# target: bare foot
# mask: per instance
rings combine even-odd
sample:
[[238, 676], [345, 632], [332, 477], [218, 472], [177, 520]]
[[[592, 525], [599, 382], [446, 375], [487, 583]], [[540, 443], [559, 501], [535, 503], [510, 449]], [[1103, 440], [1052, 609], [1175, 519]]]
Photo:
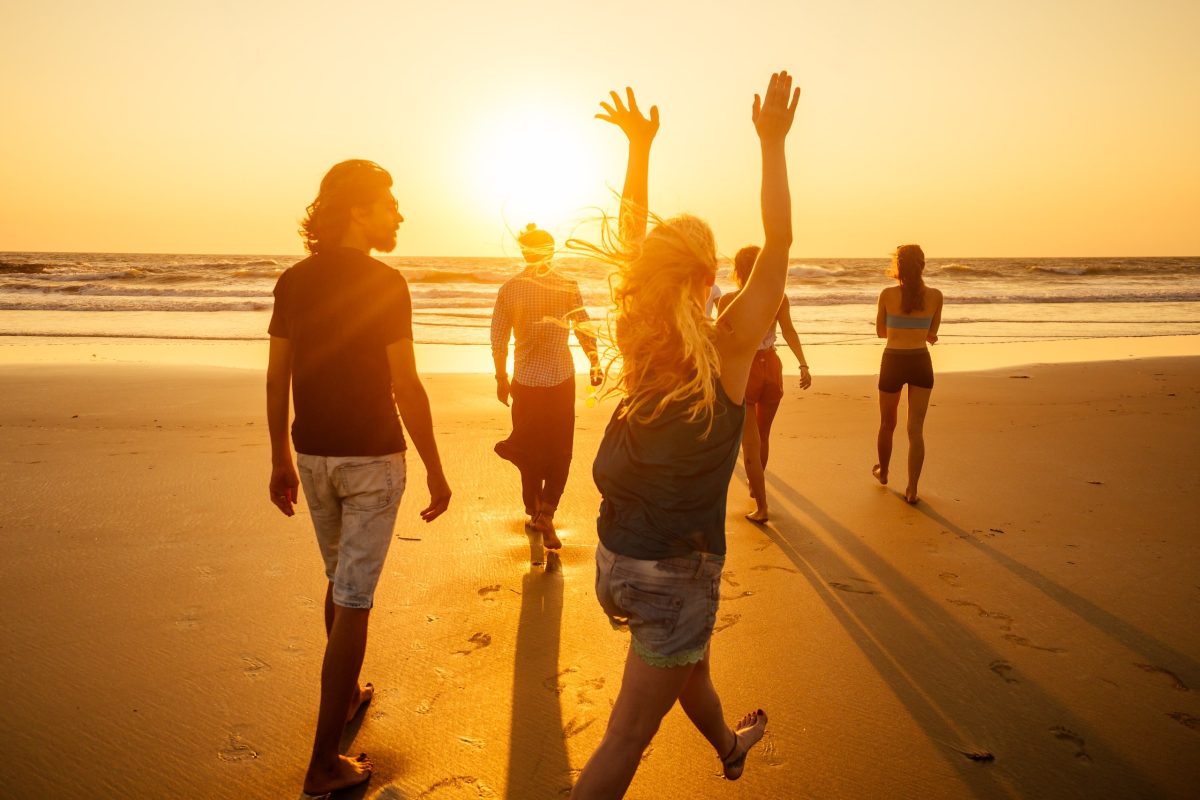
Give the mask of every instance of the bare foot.
[[767, 522], [769, 518], [768, 510], [766, 506], [760, 506], [755, 510], [744, 515], [746, 519], [752, 522], [760, 524]]
[[881, 485], [887, 485], [888, 481], [888, 476], [886, 471], [882, 468], [880, 464], [875, 464], [872, 469], [872, 475], [878, 480]]
[[905, 492], [904, 498], [907, 503], [914, 505], [920, 501], [917, 492], [916, 487], [908, 487]]
[[367, 683], [365, 686], [359, 687], [356, 697], [352, 699], [345, 722], [349, 723], [365, 706], [371, 702], [374, 692], [374, 687], [372, 683]]
[[553, 515], [541, 511], [535, 520], [535, 525], [542, 533], [543, 545], [546, 550], [557, 550], [562, 547], [562, 543], [557, 534], [554, 526]]
[[762, 739], [768, 719], [766, 713], [762, 709], [746, 714], [739, 722], [734, 732], [735, 740], [730, 752], [722, 761], [725, 779], [732, 781], [741, 777], [749, 750]]
[[339, 755], [337, 761], [331, 766], [325, 769], [310, 767], [305, 777], [303, 790], [305, 794], [317, 797], [363, 783], [371, 777], [373, 765], [364, 752], [355, 759]]

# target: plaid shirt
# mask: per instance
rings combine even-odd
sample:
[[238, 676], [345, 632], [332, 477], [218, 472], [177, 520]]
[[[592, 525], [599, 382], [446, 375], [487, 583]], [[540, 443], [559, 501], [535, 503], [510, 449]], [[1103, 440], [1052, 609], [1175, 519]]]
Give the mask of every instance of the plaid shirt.
[[574, 374], [574, 364], [568, 348], [568, 333], [571, 322], [576, 325], [576, 336], [589, 355], [595, 352], [595, 339], [579, 330], [578, 324], [589, 319], [577, 283], [552, 270], [538, 274], [530, 267], [501, 285], [494, 309], [491, 325], [492, 352], [496, 360], [507, 359], [509, 338], [515, 332], [514, 381], [526, 386], [539, 387], [556, 386]]

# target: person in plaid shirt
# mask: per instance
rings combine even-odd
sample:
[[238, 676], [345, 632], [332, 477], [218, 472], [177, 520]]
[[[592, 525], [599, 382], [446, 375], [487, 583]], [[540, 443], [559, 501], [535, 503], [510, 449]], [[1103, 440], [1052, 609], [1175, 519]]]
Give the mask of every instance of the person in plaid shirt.
[[[590, 379], [594, 386], [601, 381], [595, 338], [578, 327], [588, 319], [577, 282], [563, 276], [551, 267], [555, 244], [552, 235], [530, 223], [518, 239], [527, 267], [500, 287], [490, 327], [498, 400], [508, 406], [511, 396], [512, 434], [495, 446], [495, 452], [519, 468], [525, 512], [531, 518], [526, 524], [540, 531], [547, 550], [562, 547], [554, 526], [554, 516], [568, 476], [573, 446], [575, 386], [574, 365], [568, 346], [569, 327], [574, 326], [576, 336], [592, 364]], [[514, 366], [511, 383], [507, 371], [509, 340], [515, 333]]]

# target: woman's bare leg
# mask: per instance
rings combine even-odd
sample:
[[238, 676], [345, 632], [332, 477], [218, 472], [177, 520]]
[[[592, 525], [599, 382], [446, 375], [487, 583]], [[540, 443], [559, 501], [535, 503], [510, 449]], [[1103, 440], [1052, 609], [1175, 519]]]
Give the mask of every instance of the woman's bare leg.
[[874, 466], [872, 473], [881, 484], [886, 485], [888, 481], [889, 468], [892, 451], [893, 436], [897, 421], [898, 406], [901, 396], [901, 392], [889, 392], [879, 391], [880, 424], [877, 439], [878, 463]]
[[698, 731], [706, 738], [720, 757], [729, 753], [734, 743], [734, 734], [725, 722], [721, 701], [711, 681], [710, 666], [711, 649], [703, 659], [695, 665], [679, 696], [681, 706]]
[[570, 796], [575, 800], [622, 798], [636, 771], [643, 753], [657, 731], [662, 719], [675, 703], [696, 665], [666, 668], [653, 667], [640, 658], [631, 647], [628, 654], [621, 686], [603, 740], [585, 766]]
[[925, 447], [923, 435], [923, 428], [932, 390], [927, 388], [909, 386], [908, 397], [908, 416], [907, 429], [909, 440], [908, 467], [908, 482], [904, 498], [910, 503], [916, 503], [918, 498], [917, 489], [925, 455]]
[[769, 403], [760, 402], [755, 405], [755, 409], [760, 442], [761, 462], [764, 472], [767, 465], [769, 454], [770, 435], [773, 422], [779, 407], [779, 402]]
[[743, 428], [742, 445], [743, 462], [751, 495], [756, 504], [756, 510], [745, 517], [756, 522], [765, 522], [768, 518], [768, 510], [765, 486], [765, 473], [762, 461], [761, 442], [757, 420], [757, 404], [747, 403]]

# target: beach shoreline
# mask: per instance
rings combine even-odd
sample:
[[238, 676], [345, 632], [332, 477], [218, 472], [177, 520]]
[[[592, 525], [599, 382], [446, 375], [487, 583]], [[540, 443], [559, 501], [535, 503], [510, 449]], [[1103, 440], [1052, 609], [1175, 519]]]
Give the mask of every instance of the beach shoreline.
[[[873, 375], [816, 376], [808, 393], [790, 383], [777, 420], [768, 477], [774, 520], [762, 528], [741, 519], [748, 502], [740, 466], [730, 484], [728, 551], [712, 668], [731, 718], [760, 705], [772, 715], [768, 735], [736, 785], [718, 781], [715, 758], [678, 709], [667, 716], [628, 797], [1189, 797], [1195, 785], [1194, 751], [1200, 735], [1200, 638], [1192, 621], [1200, 609], [1200, 546], [1192, 533], [1200, 505], [1200, 358], [1191, 356], [939, 373], [926, 429], [928, 453], [920, 505], [913, 508], [869, 478], [877, 416]], [[15, 751], [0, 769], [0, 784], [17, 796], [297, 796], [310, 741], [323, 640], [320, 605], [324, 581], [306, 510], [287, 520], [265, 498], [269, 463], [261, 374], [254, 369], [159, 363], [20, 363], [0, 362], [0, 475], [8, 497], [0, 512], [0, 605], [6, 609], [0, 685], [8, 707], [0, 727]], [[613, 405], [578, 406], [574, 463], [558, 521], [566, 547], [549, 568], [531, 566], [515, 471], [490, 451], [510, 425], [486, 375], [442, 374], [425, 377], [454, 502], [443, 519], [423, 525], [424, 473], [416, 454], [375, 610], [364, 673], [380, 690], [346, 746], [370, 752], [378, 769], [363, 797], [558, 797], [600, 741], [629, 639], [610, 630], [592, 595], [597, 496], [589, 466]], [[905, 444], [899, 431], [892, 475], [902, 483]]]
[[[222, 367], [249, 370], [266, 370], [268, 339], [255, 340], [13, 336], [0, 336], [0, 366], [51, 364], [111, 363]], [[983, 344], [938, 343], [930, 348], [938, 372], [974, 372], [1043, 364], [1061, 364], [1149, 358], [1200, 356], [1200, 334], [1172, 336], [1120, 337]], [[841, 376], [877, 374], [883, 343], [882, 339], [859, 344], [803, 344], [814, 375]], [[491, 374], [494, 369], [488, 345], [416, 344], [417, 365], [422, 374]], [[586, 375], [589, 363], [579, 347], [573, 344], [570, 348], [578, 373]], [[779, 348], [785, 374], [798, 374], [798, 366], [782, 344]]]

